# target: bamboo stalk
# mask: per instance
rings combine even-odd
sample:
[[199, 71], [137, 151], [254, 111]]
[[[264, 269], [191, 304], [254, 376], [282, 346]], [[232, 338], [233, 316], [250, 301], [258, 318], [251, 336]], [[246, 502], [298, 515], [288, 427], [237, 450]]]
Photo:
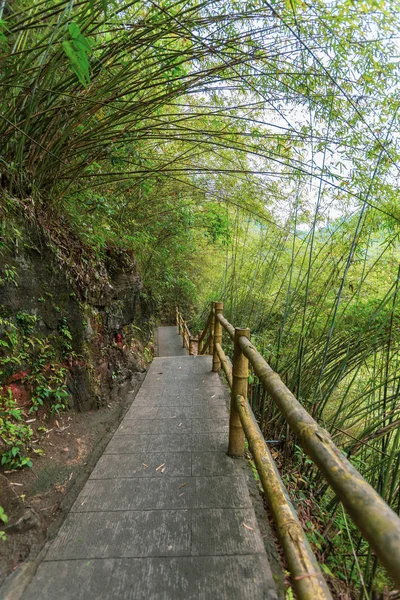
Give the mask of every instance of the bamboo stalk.
[[187, 347], [186, 346], [186, 330], [187, 328], [186, 323], [183, 319], [182, 324], [182, 332], [183, 344], [183, 348]]
[[212, 372], [220, 372], [221, 364], [219, 354], [216, 347], [218, 343], [221, 347], [222, 341], [222, 326], [217, 317], [218, 315], [223, 313], [223, 302], [214, 302], [214, 312], [215, 316], [214, 321], [214, 338], [213, 357], [213, 361]]
[[244, 452], [244, 444], [245, 438], [239, 414], [236, 407], [236, 396], [240, 395], [247, 399], [248, 379], [248, 359], [243, 353], [239, 344], [239, 340], [243, 337], [248, 340], [250, 336], [250, 329], [235, 328], [234, 353], [232, 371], [232, 382], [230, 412], [229, 433], [229, 439], [228, 454], [231, 456], [243, 456]]
[[287, 421], [292, 431], [297, 435], [302, 447], [317, 466], [342, 502], [363, 536], [369, 543], [396, 583], [400, 585], [400, 519], [390, 508], [381, 497], [364, 479], [361, 475], [343, 455], [333, 442], [328, 432], [319, 426], [317, 422], [311, 417], [251, 343], [247, 336], [241, 334], [236, 343], [251, 363], [264, 388], [272, 398]]
[[260, 479], [277, 528], [278, 535], [286, 557], [298, 600], [326, 600], [332, 597], [297, 515], [276, 466], [253, 414], [247, 400], [242, 396], [236, 396], [235, 403]]
[[214, 354], [214, 335], [215, 321], [214, 302], [212, 302], [211, 305], [211, 312], [210, 331], [209, 342], [208, 353], [212, 355]]
[[232, 380], [233, 382], [232, 373], [232, 369], [229, 361], [223, 350], [221, 345], [220, 344], [216, 342], [215, 347], [219, 357], [220, 363], [226, 376], [229, 386], [232, 390]]
[[178, 332], [180, 336], [181, 333], [181, 320], [182, 320], [180, 312], [178, 310]]

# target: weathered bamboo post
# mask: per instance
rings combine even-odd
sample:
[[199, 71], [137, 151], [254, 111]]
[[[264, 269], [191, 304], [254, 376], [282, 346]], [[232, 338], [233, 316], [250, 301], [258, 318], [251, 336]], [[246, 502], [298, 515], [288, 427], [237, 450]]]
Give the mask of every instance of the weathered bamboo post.
[[177, 318], [178, 322], [177, 325], [178, 323], [178, 332], [180, 336], [181, 332], [181, 316], [179, 311], [178, 309], [178, 314]]
[[176, 307], [175, 316], [176, 322], [176, 324], [179, 328], [179, 310], [177, 306]]
[[248, 379], [248, 360], [243, 353], [238, 342], [239, 338], [243, 336], [250, 339], [250, 330], [246, 328], [235, 328], [234, 347], [234, 353], [232, 367], [233, 382], [231, 392], [229, 432], [229, 439], [228, 454], [231, 456], [243, 456], [244, 450], [245, 435], [242, 426], [239, 414], [236, 407], [236, 397], [240, 395], [247, 399]]
[[200, 341], [200, 339], [203, 333], [203, 331], [201, 331], [199, 335], [197, 337], [197, 353], [199, 356], [202, 349], [202, 345], [203, 345], [202, 341]]
[[223, 313], [223, 302], [214, 302], [214, 333], [213, 356], [213, 361], [212, 372], [219, 372], [221, 367], [220, 359], [218, 353], [216, 349], [216, 344], [218, 343], [222, 346], [222, 326], [217, 317], [217, 315]]
[[208, 353], [212, 355], [214, 354], [214, 335], [215, 319], [214, 308], [216, 303], [212, 301], [211, 306], [211, 311], [210, 332]]
[[189, 355], [191, 355], [191, 356], [195, 355], [195, 346], [198, 338], [190, 336], [189, 339]]
[[182, 320], [182, 332], [183, 344], [183, 348], [185, 348], [185, 344], [186, 328], [186, 321], [184, 320]]

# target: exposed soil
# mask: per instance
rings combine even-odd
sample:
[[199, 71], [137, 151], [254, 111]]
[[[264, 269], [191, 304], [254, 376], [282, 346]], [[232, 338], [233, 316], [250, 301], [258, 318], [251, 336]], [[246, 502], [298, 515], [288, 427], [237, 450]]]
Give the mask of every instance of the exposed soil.
[[2, 470], [0, 476], [0, 502], [9, 518], [7, 525], [0, 528], [5, 530], [7, 538], [4, 542], [0, 540], [0, 587], [6, 577], [14, 571], [28, 558], [33, 559], [37, 556], [44, 544], [58, 529], [65, 516], [132, 401], [144, 377], [144, 374], [135, 374], [130, 381], [125, 382], [116, 388], [109, 404], [97, 410], [86, 412], [76, 412], [71, 410], [58, 417], [42, 420], [37, 416], [34, 429], [41, 427], [46, 428], [46, 432], [42, 432], [37, 447], [43, 450], [43, 454], [34, 457], [32, 468], [27, 468], [17, 471]]

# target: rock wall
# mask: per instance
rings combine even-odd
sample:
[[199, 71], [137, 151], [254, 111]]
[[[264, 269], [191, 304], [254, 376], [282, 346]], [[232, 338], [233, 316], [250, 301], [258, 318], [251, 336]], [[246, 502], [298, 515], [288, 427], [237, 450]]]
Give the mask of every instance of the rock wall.
[[43, 408], [58, 401], [55, 389], [57, 382], [62, 390], [60, 401], [81, 410], [91, 409], [108, 401], [116, 392], [120, 383], [143, 369], [152, 351], [152, 305], [144, 292], [140, 276], [133, 255], [118, 249], [108, 248], [100, 258], [79, 244], [76, 238], [65, 235], [57, 245], [38, 229], [19, 222], [14, 228], [15, 234], [0, 237], [0, 381], [3, 395], [12, 394], [22, 406], [37, 401], [43, 401]]

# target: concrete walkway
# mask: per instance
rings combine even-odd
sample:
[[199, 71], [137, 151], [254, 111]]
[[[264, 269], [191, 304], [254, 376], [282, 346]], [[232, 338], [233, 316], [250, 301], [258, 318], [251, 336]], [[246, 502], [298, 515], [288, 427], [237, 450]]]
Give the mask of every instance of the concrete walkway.
[[[226, 393], [217, 374], [211, 372], [211, 357], [169, 356], [155, 359], [136, 398], [84, 487], [24, 595], [24, 600], [221, 600], [276, 600], [275, 588], [244, 475], [238, 462], [227, 457], [228, 417], [225, 399]], [[175, 328], [161, 328], [158, 340], [169, 339], [168, 354], [174, 349], [180, 354], [181, 342]]]
[[182, 338], [179, 334], [177, 327], [159, 327], [157, 330], [157, 341], [158, 355], [159, 357], [180, 356], [187, 356], [188, 354], [187, 350], [183, 347]]

